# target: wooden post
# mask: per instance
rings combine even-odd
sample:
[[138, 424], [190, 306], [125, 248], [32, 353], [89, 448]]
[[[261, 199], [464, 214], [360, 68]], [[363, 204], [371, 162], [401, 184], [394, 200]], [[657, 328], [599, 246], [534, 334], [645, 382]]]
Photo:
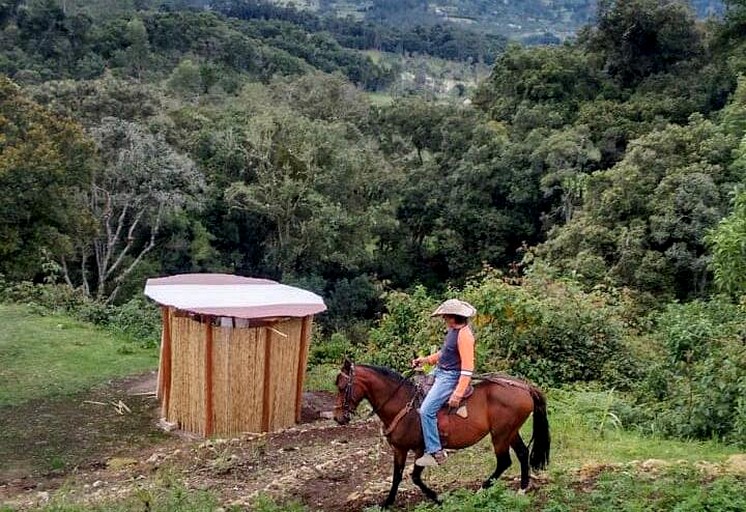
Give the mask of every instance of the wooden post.
[[312, 322], [312, 316], [305, 316], [302, 321], [302, 325], [300, 337], [298, 364], [297, 372], [296, 393], [296, 423], [299, 423], [301, 419], [303, 390], [303, 385], [307, 361], [307, 354], [309, 346], [310, 329]]
[[206, 331], [205, 336], [205, 365], [204, 372], [205, 414], [205, 437], [209, 437], [213, 432], [213, 334], [212, 317], [207, 316], [205, 320]]
[[159, 382], [159, 387], [162, 394], [162, 416], [168, 420], [171, 389], [172, 357], [171, 322], [171, 311], [169, 307], [162, 307], [163, 327], [163, 337], [161, 351], [161, 372]]
[[271, 375], [271, 346], [272, 334], [270, 329], [264, 327], [265, 337], [265, 350], [264, 369], [262, 415], [262, 429], [265, 433], [270, 431], [271, 410], [271, 386], [272, 382]]

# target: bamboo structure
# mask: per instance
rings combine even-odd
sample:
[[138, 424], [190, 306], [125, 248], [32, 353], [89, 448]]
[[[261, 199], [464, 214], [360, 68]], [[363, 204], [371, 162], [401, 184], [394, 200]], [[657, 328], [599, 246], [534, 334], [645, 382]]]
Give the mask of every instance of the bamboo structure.
[[182, 429], [208, 436], [215, 435], [233, 435], [245, 432], [268, 432], [292, 426], [300, 419], [303, 386], [311, 332], [312, 316], [264, 321], [253, 327], [223, 327], [216, 325], [214, 317], [188, 314], [169, 307], [163, 307], [163, 337], [159, 375], [159, 395], [162, 401], [163, 415], [167, 421], [178, 424]]

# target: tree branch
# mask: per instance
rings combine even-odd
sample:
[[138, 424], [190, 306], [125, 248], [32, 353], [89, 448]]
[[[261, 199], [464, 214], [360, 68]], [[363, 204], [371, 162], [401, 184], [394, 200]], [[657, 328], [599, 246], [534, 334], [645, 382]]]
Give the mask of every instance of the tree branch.
[[142, 260], [142, 258], [154, 248], [161, 221], [163, 209], [163, 203], [161, 203], [155, 220], [151, 228], [151, 235], [148, 243], [140, 252], [133, 262], [115, 278], [116, 286], [107, 299], [105, 303], [109, 304], [113, 302], [117, 295], [125, 278], [139, 265]]
[[72, 288], [74, 288], [74, 286], [71, 280], [68, 269], [66, 261], [66, 259], [63, 255], [61, 258], [61, 265], [63, 272], [63, 276], [66, 283], [66, 284]]
[[[134, 232], [143, 216], [146, 211], [146, 207], [142, 207], [135, 216], [127, 234], [127, 243], [113, 264], [107, 269], [105, 269], [103, 274], [104, 280], [108, 280], [112, 276], [115, 271], [121, 264], [124, 258], [131, 248], [134, 243]], [[161, 207], [159, 207], [158, 217], [160, 217], [160, 213]], [[156, 222], [160, 222], [158, 218]]]

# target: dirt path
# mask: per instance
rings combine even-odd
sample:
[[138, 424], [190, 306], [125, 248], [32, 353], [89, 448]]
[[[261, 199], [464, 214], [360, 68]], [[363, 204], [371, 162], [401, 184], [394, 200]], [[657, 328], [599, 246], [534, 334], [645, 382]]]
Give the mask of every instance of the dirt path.
[[[0, 502], [23, 508], [31, 508], [62, 492], [82, 502], [96, 502], [130, 496], [139, 489], [154, 485], [159, 474], [170, 474], [190, 489], [209, 490], [227, 505], [248, 506], [261, 493], [280, 500], [300, 501], [311, 509], [352, 512], [382, 501], [389, 487], [392, 455], [381, 434], [378, 419], [362, 420], [342, 428], [330, 420], [320, 420], [319, 412], [333, 408], [333, 396], [327, 393], [304, 393], [303, 424], [275, 434], [247, 434], [238, 438], [204, 441], [182, 433], [163, 434], [156, 425], [159, 414], [157, 401], [148, 394], [154, 381], [152, 373], [115, 383], [87, 394], [45, 403], [27, 404], [2, 411], [0, 447], [4, 462], [0, 469]], [[422, 495], [406, 480], [402, 485], [398, 503], [402, 504], [420, 500]], [[120, 414], [114, 406], [120, 399], [131, 411]]]

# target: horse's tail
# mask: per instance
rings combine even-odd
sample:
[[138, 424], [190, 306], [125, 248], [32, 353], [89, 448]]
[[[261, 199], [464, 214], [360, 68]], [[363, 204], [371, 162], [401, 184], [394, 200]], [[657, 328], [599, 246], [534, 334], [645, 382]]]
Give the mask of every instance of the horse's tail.
[[535, 470], [543, 470], [548, 465], [550, 456], [550, 447], [551, 441], [547, 413], [545, 396], [540, 389], [531, 386], [530, 393], [534, 404], [533, 415], [533, 432], [530, 455], [529, 459], [531, 468]]

